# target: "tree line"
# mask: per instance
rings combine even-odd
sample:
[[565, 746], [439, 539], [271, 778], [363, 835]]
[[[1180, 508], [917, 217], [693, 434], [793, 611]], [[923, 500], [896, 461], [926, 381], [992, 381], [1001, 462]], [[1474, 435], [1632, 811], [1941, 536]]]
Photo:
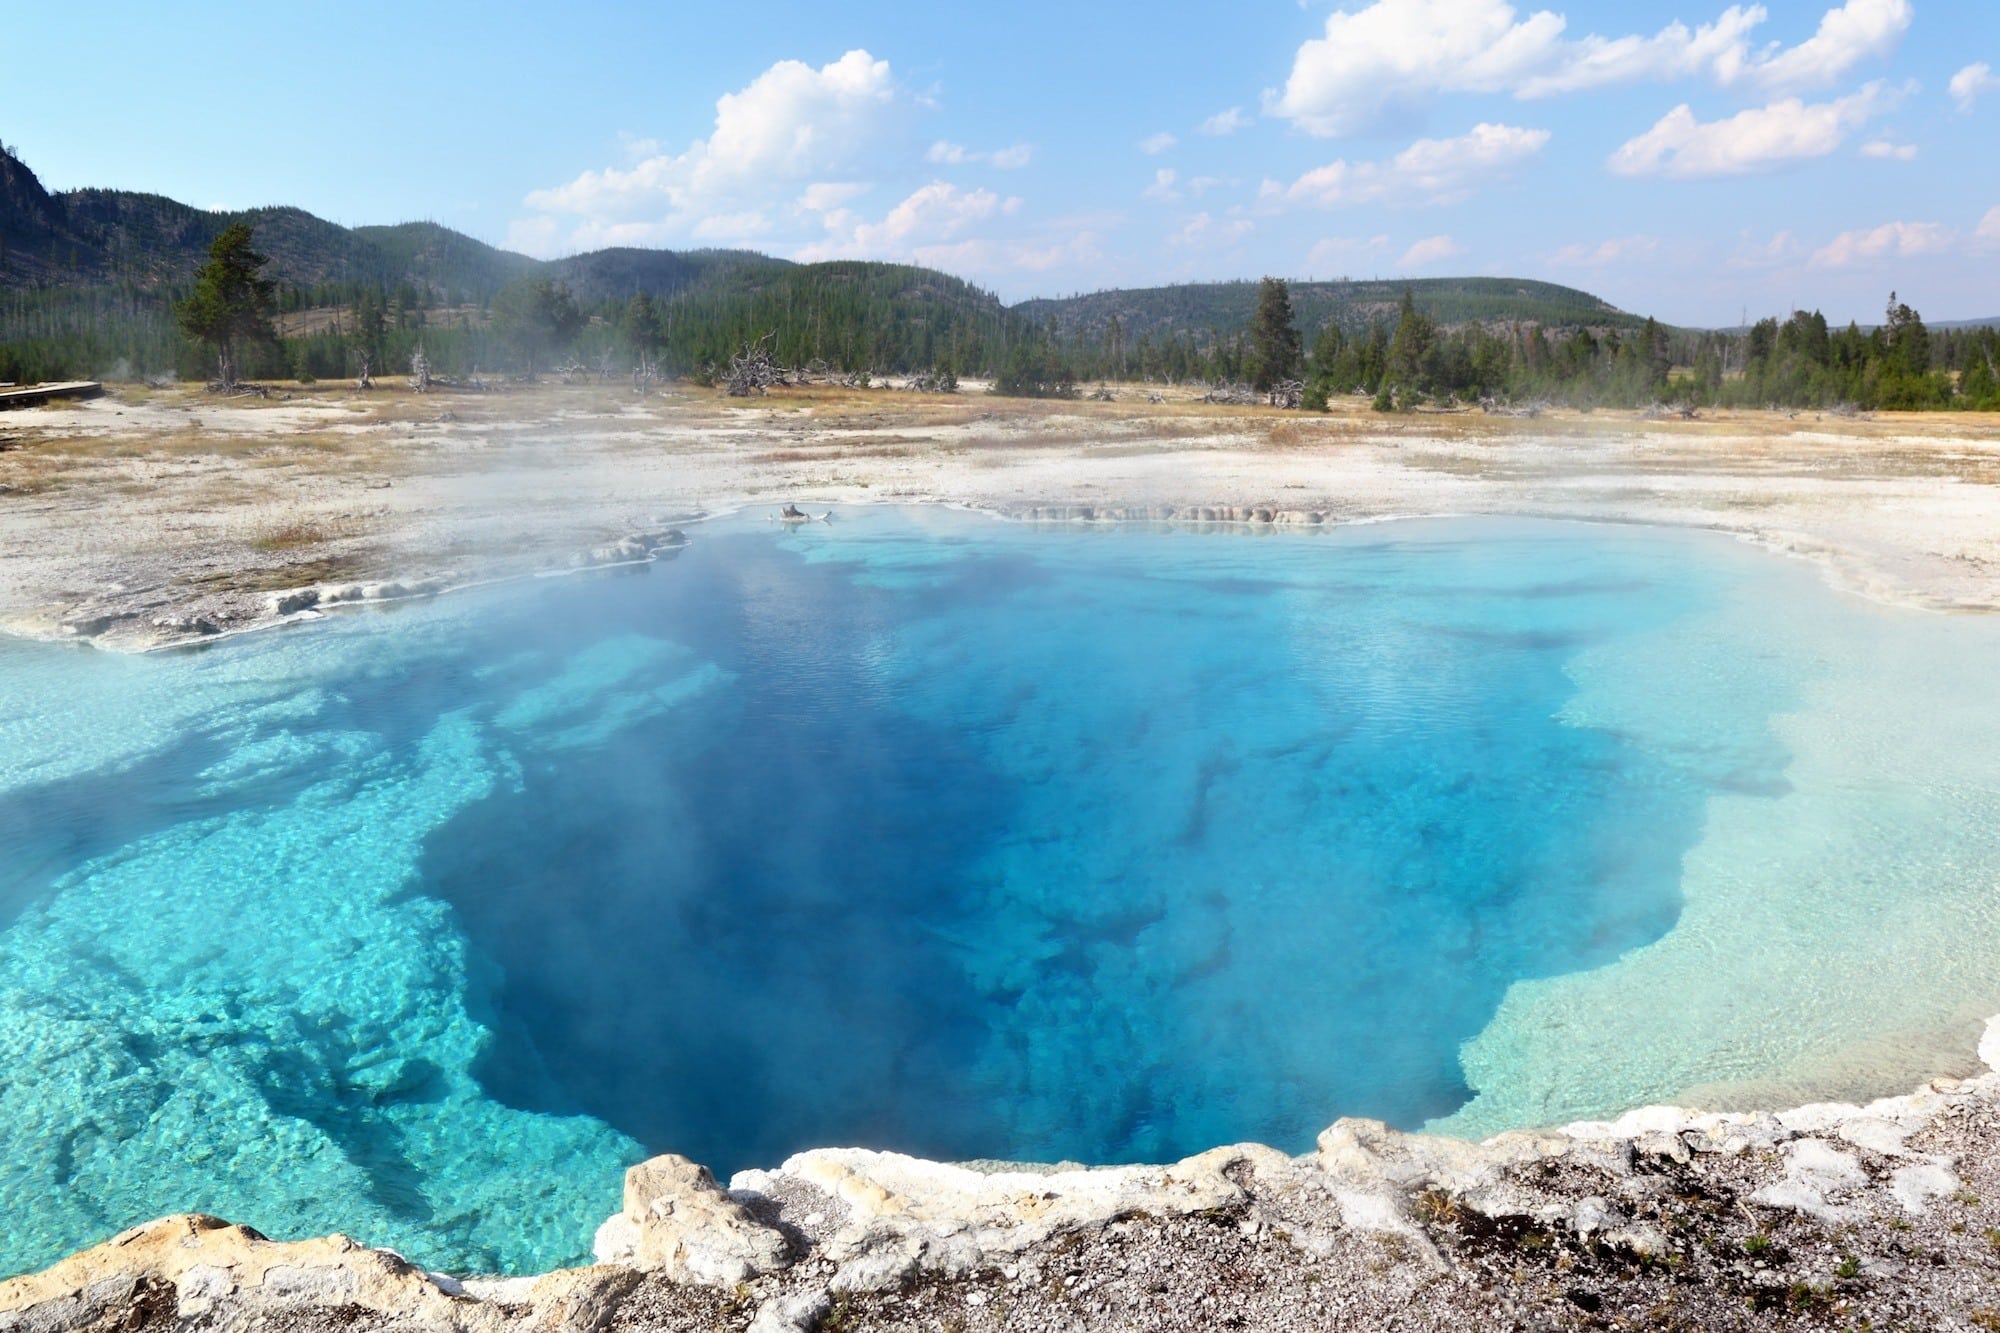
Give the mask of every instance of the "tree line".
[[[1637, 327], [1553, 329], [1532, 320], [1440, 324], [1405, 292], [1395, 319], [1373, 318], [1361, 329], [1335, 316], [1303, 338], [1283, 280], [1263, 279], [1250, 325], [1240, 330], [1170, 330], [1128, 338], [1115, 314], [1099, 331], [1063, 333], [1052, 315], [1037, 325], [956, 280], [901, 266], [855, 263], [785, 269], [745, 282], [587, 302], [550, 277], [520, 277], [486, 300], [449, 299], [416, 283], [292, 288], [265, 279], [250, 227], [237, 223], [217, 238], [196, 280], [180, 291], [118, 286], [0, 293], [0, 379], [26, 382], [88, 376], [316, 380], [401, 371], [420, 348], [435, 374], [539, 373], [567, 363], [624, 373], [642, 363], [661, 375], [708, 379], [745, 345], [765, 339], [781, 364], [900, 374], [927, 370], [992, 378], [1001, 393], [1068, 397], [1090, 381], [1245, 382], [1261, 392], [1284, 380], [1302, 380], [1304, 406], [1323, 409], [1337, 396], [1365, 396], [1383, 410], [1489, 401], [1634, 408], [1652, 405], [1812, 408], [2000, 410], [2000, 332], [1990, 328], [1933, 330], [1892, 294], [1881, 326], [1833, 329], [1817, 311], [1763, 320], [1741, 332], [1674, 331], [1650, 319]], [[296, 331], [279, 336], [281, 314]]]

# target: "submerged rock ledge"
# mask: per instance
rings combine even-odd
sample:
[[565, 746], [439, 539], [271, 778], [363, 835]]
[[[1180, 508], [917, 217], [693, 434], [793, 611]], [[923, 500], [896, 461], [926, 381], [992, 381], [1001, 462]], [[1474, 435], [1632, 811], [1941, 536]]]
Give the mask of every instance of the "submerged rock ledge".
[[1660, 1106], [1550, 1131], [1506, 1133], [1479, 1144], [1393, 1131], [1373, 1120], [1339, 1120], [1301, 1157], [1252, 1144], [1218, 1148], [1171, 1165], [1075, 1169], [978, 1169], [853, 1148], [804, 1151], [774, 1170], [738, 1173], [725, 1191], [703, 1167], [676, 1156], [656, 1158], [628, 1172], [623, 1208], [598, 1230], [595, 1266], [518, 1278], [450, 1278], [340, 1236], [283, 1243], [213, 1218], [190, 1215], [153, 1221], [36, 1274], [0, 1282], [0, 1333], [193, 1325], [206, 1329], [394, 1328], [492, 1333], [589, 1333], [609, 1329], [855, 1330], [859, 1329], [1468, 1327], [1571, 1328], [1999, 1327], [2000, 1314], [2000, 1017], [1980, 1044], [1989, 1073], [1862, 1105], [1822, 1104], [1780, 1112], [1704, 1113]]

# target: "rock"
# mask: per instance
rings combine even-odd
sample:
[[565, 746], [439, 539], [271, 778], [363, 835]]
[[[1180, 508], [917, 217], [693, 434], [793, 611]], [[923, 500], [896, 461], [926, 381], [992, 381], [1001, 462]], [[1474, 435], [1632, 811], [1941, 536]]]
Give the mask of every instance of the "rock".
[[1949, 1169], [1940, 1163], [1925, 1163], [1898, 1168], [1890, 1178], [1890, 1192], [1907, 1214], [1919, 1215], [1926, 1213], [1932, 1200], [1953, 1194], [1961, 1188], [1961, 1180]]
[[1803, 1138], [1788, 1144], [1785, 1151], [1785, 1176], [1750, 1195], [1750, 1201], [1803, 1213], [1830, 1224], [1855, 1220], [1863, 1215], [1861, 1209], [1833, 1204], [1828, 1196], [1866, 1186], [1867, 1177], [1854, 1154], [1837, 1150], [1821, 1139]]
[[1571, 1224], [1575, 1232], [1582, 1237], [1588, 1237], [1595, 1233], [1622, 1228], [1628, 1220], [1623, 1213], [1600, 1196], [1590, 1196], [1578, 1201], [1572, 1213]]
[[272, 614], [280, 616], [290, 615], [316, 607], [320, 601], [320, 591], [316, 588], [304, 588], [288, 592], [275, 594], [270, 598], [269, 605]]
[[782, 1233], [757, 1221], [745, 1207], [722, 1191], [706, 1167], [670, 1153], [632, 1167], [626, 1176], [623, 1213], [608, 1220], [598, 1231], [593, 1248], [600, 1263], [625, 1265], [662, 1273], [674, 1280], [724, 1287], [784, 1268], [791, 1260], [789, 1243]]
[[650, 548], [643, 540], [633, 537], [625, 537], [613, 543], [593, 548], [582, 557], [580, 563], [587, 566], [607, 565], [629, 563], [645, 560], [650, 555]]
[[1260, 1188], [1279, 1193], [1296, 1185], [1300, 1165], [1284, 1154], [1257, 1144], [1216, 1149], [1172, 1165], [1041, 1171], [1023, 1169], [988, 1171], [859, 1149], [820, 1149], [796, 1155], [770, 1176], [775, 1183], [790, 1180], [806, 1184], [844, 1204], [848, 1219], [822, 1245], [818, 1253], [838, 1266], [831, 1284], [835, 1290], [870, 1291], [892, 1287], [919, 1271], [947, 1277], [991, 1266], [1069, 1234], [1095, 1232], [1125, 1217], [1197, 1214], [1245, 1207], [1253, 1196], [1243, 1182], [1254, 1177]]
[[643, 1279], [641, 1274], [628, 1268], [597, 1266], [583, 1269], [558, 1270], [533, 1281], [526, 1294], [534, 1310], [529, 1325], [537, 1333], [598, 1333], [610, 1324], [617, 1311]]
[[761, 1306], [746, 1333], [815, 1333], [830, 1312], [831, 1301], [828, 1293], [822, 1289], [769, 1299]]
[[172, 634], [210, 636], [220, 633], [220, 628], [214, 620], [204, 615], [158, 616], [152, 622], [153, 627]]
[[153, 1292], [163, 1309], [225, 1329], [267, 1327], [284, 1312], [345, 1306], [397, 1319], [403, 1327], [467, 1333], [498, 1329], [497, 1315], [488, 1308], [447, 1296], [428, 1276], [391, 1252], [364, 1248], [341, 1236], [291, 1243], [271, 1242], [252, 1230], [200, 1215], [180, 1215], [145, 1224], [39, 1273], [0, 1282], [0, 1327], [13, 1333], [80, 1328], [108, 1309], [142, 1309]]

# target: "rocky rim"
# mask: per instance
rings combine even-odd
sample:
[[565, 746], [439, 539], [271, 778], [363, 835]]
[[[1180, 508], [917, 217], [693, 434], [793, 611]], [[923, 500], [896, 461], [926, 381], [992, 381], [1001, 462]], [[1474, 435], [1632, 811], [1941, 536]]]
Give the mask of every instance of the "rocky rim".
[[395, 1328], [483, 1333], [597, 1333], [601, 1330], [1122, 1329], [1508, 1328], [1523, 1329], [2000, 1328], [2000, 1018], [1980, 1045], [1989, 1073], [1862, 1106], [1829, 1103], [1780, 1112], [1711, 1113], [1657, 1107], [1550, 1131], [1503, 1134], [1480, 1144], [1393, 1131], [1374, 1121], [1340, 1120], [1302, 1157], [1251, 1144], [1216, 1149], [1171, 1165], [1062, 1170], [978, 1169], [865, 1150], [820, 1148], [721, 1184], [686, 1158], [660, 1156], [628, 1172], [622, 1209], [597, 1231], [595, 1266], [515, 1278], [447, 1277], [340, 1236], [284, 1243], [214, 1218], [189, 1215], [152, 1221], [36, 1274], [0, 1283], [0, 1333], [167, 1327], [298, 1330]]

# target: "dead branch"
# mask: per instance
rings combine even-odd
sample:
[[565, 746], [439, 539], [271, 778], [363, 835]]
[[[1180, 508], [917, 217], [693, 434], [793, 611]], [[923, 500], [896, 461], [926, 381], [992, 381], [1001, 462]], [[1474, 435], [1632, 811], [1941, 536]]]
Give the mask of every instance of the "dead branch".
[[789, 382], [786, 371], [773, 360], [770, 349], [775, 334], [767, 334], [755, 343], [746, 345], [742, 353], [732, 357], [725, 383], [725, 394], [730, 397], [763, 396], [774, 385], [783, 385]]

